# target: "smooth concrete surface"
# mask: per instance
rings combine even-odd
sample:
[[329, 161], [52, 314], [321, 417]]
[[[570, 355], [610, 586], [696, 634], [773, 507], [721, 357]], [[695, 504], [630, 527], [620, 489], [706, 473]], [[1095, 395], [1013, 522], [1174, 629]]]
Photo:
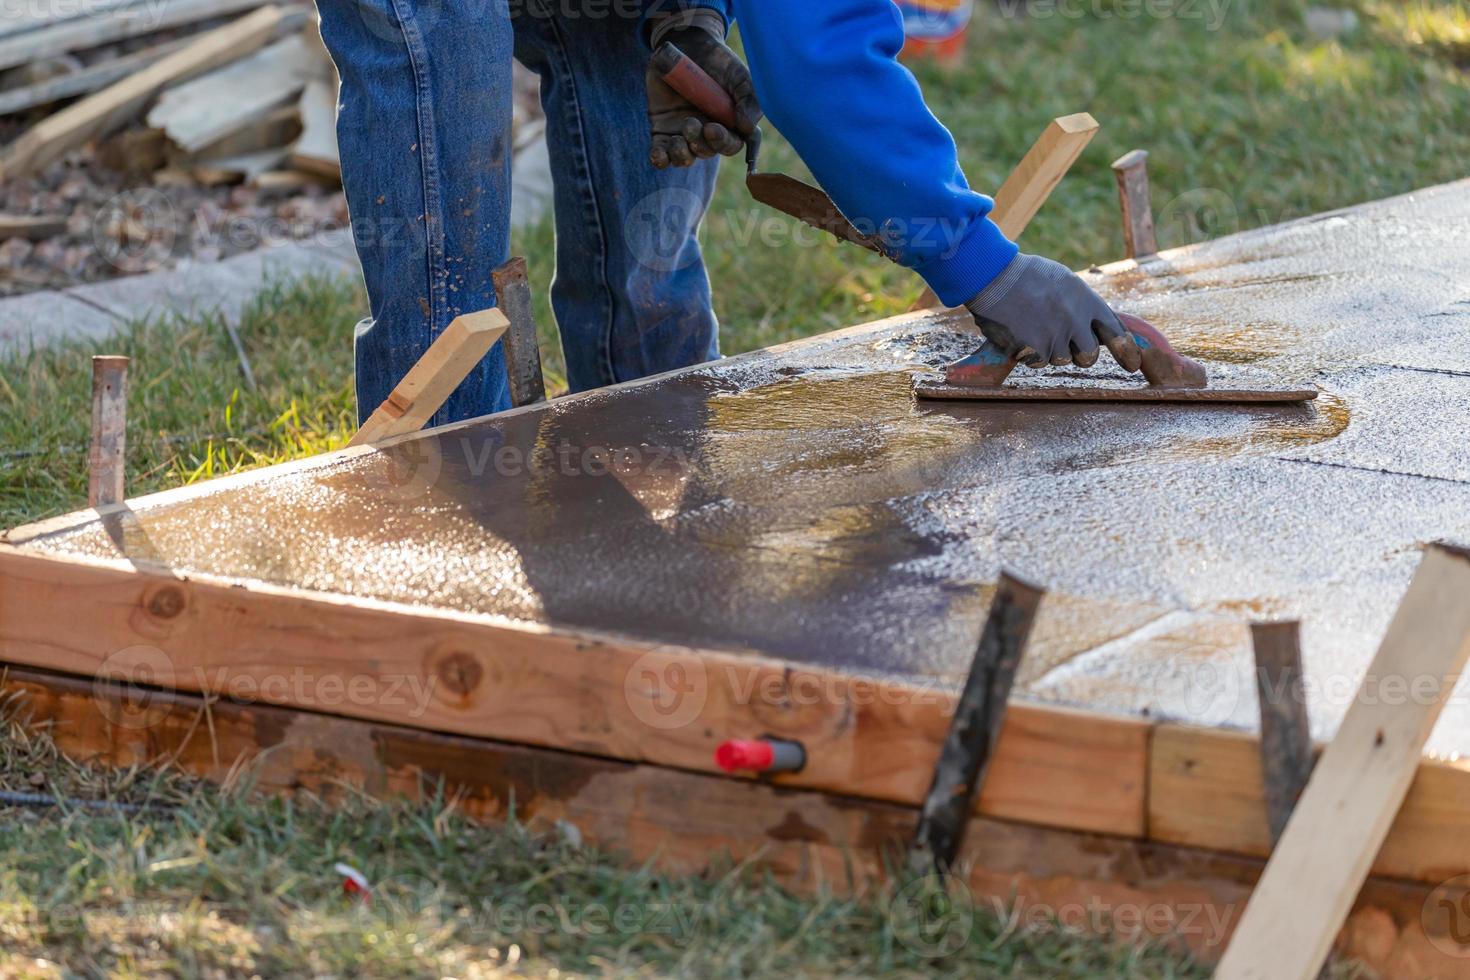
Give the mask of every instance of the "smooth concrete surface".
[[[1256, 721], [1247, 623], [1253, 619], [1302, 618], [1314, 731], [1329, 735], [1346, 707], [1427, 542], [1470, 539], [1470, 344], [1470, 183], [1459, 183], [1166, 254], [1142, 270], [1125, 263], [1090, 276], [1118, 307], [1147, 317], [1218, 374], [1322, 386], [1318, 402], [1298, 407], [914, 402], [910, 380], [975, 345], [950, 316], [931, 316], [717, 364], [647, 384], [437, 431], [392, 449], [259, 478], [224, 492], [142, 503], [112, 534], [93, 523], [25, 546], [330, 592], [459, 609], [641, 638], [778, 656], [791, 661], [954, 682], [965, 674], [996, 573], [1002, 568], [1050, 589], [1017, 685], [1026, 698], [1239, 727]], [[1457, 696], [1430, 746], [1443, 754], [1470, 747], [1470, 705]]]

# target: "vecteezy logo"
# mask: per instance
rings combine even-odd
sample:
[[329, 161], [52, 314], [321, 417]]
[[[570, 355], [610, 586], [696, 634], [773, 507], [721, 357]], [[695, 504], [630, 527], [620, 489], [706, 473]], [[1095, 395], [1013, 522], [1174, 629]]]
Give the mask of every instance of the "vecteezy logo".
[[1222, 237], [1240, 229], [1240, 217], [1235, 200], [1225, 191], [1212, 188], [1193, 188], [1170, 200], [1156, 215], [1156, 230], [1159, 241], [1175, 247]]
[[428, 436], [408, 440], [386, 448], [382, 453], [382, 459], [373, 463], [378, 469], [373, 471], [379, 482], [383, 496], [396, 501], [413, 501], [427, 494], [442, 474], [443, 461], [439, 438]]
[[1458, 958], [1470, 958], [1470, 874], [1462, 874], [1442, 882], [1429, 893], [1421, 908], [1421, 926], [1434, 948], [1447, 955]]
[[133, 274], [151, 271], [159, 267], [172, 253], [177, 231], [174, 205], [169, 198], [156, 188], [128, 189], [112, 197], [98, 210], [93, 221], [93, 239], [99, 255], [122, 272]]
[[625, 699], [634, 716], [650, 727], [662, 730], [671, 730], [684, 727], [696, 720], [703, 710], [707, 697], [707, 677], [704, 665], [693, 657], [675, 657], [664, 651], [651, 651], [634, 662], [625, 676]]
[[685, 188], [674, 187], [663, 189], [640, 199], [629, 212], [624, 227], [625, 243], [637, 261], [649, 269], [661, 272], [674, 272], [692, 265], [698, 259], [698, 252], [694, 245], [694, 233], [704, 212], [705, 203], [700, 196]]
[[975, 921], [973, 897], [966, 883], [952, 875], [935, 873], [916, 878], [894, 893], [888, 905], [888, 921], [895, 937], [905, 948], [923, 957], [936, 958], [952, 955], [968, 943]]
[[137, 645], [118, 650], [104, 659], [95, 672], [93, 682], [93, 697], [99, 711], [110, 724], [121, 729], [140, 730], [152, 727], [168, 715], [170, 709], [166, 703], [160, 703], [160, 694], [155, 688], [166, 684], [174, 673], [172, 659], [158, 647]]

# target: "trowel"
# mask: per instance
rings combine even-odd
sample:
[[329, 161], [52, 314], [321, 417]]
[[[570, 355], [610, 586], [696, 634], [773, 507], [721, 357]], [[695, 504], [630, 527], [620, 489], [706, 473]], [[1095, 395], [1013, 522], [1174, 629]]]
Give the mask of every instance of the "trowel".
[[[863, 233], [843, 216], [829, 196], [818, 188], [786, 175], [777, 173], [758, 173], [757, 168], [762, 133], [758, 128], [747, 141], [747, 189], [754, 199], [839, 239], [888, 256], [878, 236]], [[667, 84], [707, 116], [737, 134], [735, 103], [729, 93], [672, 42], [664, 42], [654, 54], [653, 67]]]
[[1318, 390], [1258, 385], [1253, 377], [1249, 388], [1210, 383], [1205, 366], [1177, 352], [1157, 328], [1136, 315], [1118, 312], [1119, 319], [1132, 336], [1141, 354], [1140, 370], [1148, 384], [1139, 386], [1129, 375], [1108, 374], [1101, 371], [1054, 369], [1006, 383], [1019, 362], [988, 340], [974, 353], [945, 367], [941, 376], [926, 375], [916, 378], [913, 391], [920, 398], [943, 400], [991, 401], [999, 400], [1181, 402], [1288, 404], [1315, 400]]
[[[1268, 403], [1287, 404], [1316, 399], [1316, 389], [1211, 386], [1204, 366], [1178, 353], [1158, 329], [1140, 317], [1118, 313], [1142, 353], [1140, 369], [1148, 384], [1141, 386], [1126, 377], [1110, 377], [1094, 372], [1050, 371], [1006, 384], [1019, 362], [988, 340], [974, 353], [945, 367], [940, 376], [920, 376], [913, 389], [918, 398], [945, 400], [1003, 400]], [[747, 141], [747, 189], [754, 199], [822, 231], [891, 258], [880, 237], [859, 231], [839, 210], [826, 192], [784, 174], [757, 172], [761, 136], [759, 128]], [[735, 101], [720, 85], [674, 44], [666, 42], [654, 53], [653, 66], [666, 83], [707, 116], [737, 133]]]

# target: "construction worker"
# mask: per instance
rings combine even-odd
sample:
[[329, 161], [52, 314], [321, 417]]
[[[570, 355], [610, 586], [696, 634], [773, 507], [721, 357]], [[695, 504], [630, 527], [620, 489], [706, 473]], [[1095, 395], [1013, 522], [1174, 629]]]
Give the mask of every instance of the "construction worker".
[[[928, 110], [913, 76], [895, 61], [904, 39], [900, 15], [890, 0], [513, 0], [482, 3], [441, 0], [318, 0], [323, 38], [342, 76], [338, 129], [344, 184], [372, 310], [355, 337], [359, 416], [367, 417], [454, 316], [495, 305], [490, 271], [508, 258], [512, 56], [540, 76], [554, 191], [557, 268], [551, 294], [572, 390], [583, 390], [717, 358], [718, 330], [696, 233], [714, 188], [718, 155], [739, 153], [765, 109], [847, 216], [880, 231], [891, 255], [923, 276], [944, 303], [969, 306], [986, 336], [1032, 365], [1095, 362], [1100, 338], [1123, 357], [1132, 341], [1103, 301], [1069, 270], [1044, 258], [1021, 254], [986, 216], [993, 201], [967, 187], [951, 137]], [[739, 133], [726, 132], [669, 89], [648, 66], [652, 48], [670, 39], [731, 92], [739, 108]], [[504, 362], [498, 345], [430, 421], [436, 425], [508, 407]], [[752, 71], [725, 44], [732, 16], [738, 14]]]

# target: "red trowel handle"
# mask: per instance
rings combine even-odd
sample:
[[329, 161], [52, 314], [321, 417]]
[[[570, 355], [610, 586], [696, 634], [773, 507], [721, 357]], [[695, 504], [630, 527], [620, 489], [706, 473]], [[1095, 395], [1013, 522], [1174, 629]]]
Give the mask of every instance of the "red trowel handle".
[[733, 132], [738, 132], [735, 103], [729, 93], [698, 65], [671, 42], [664, 42], [655, 53], [652, 63], [655, 70], [667, 84], [703, 113]]
[[1207, 385], [1207, 372], [1201, 364], [1178, 353], [1160, 331], [1146, 320], [1128, 313], [1117, 313], [1119, 319], [1134, 337], [1142, 354], [1141, 370], [1151, 386], [1169, 388], [1201, 388]]

